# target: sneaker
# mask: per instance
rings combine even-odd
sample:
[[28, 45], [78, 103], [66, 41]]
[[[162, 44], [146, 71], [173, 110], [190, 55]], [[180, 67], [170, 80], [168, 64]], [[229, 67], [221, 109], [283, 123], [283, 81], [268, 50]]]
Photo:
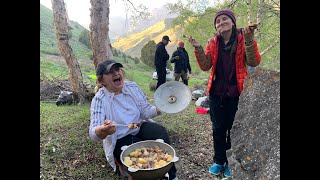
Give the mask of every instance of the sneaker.
[[215, 175], [219, 175], [221, 170], [225, 169], [224, 168], [224, 167], [225, 166], [221, 165], [215, 163], [209, 168], [209, 172]]
[[230, 169], [227, 163], [224, 168], [224, 176], [226, 177], [230, 177], [231, 176]]

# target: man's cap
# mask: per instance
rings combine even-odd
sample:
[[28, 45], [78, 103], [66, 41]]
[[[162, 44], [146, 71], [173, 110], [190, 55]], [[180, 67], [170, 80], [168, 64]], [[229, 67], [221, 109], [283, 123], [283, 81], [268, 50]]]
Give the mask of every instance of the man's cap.
[[180, 41], [178, 43], [179, 48], [180, 47], [184, 47], [184, 42]]
[[162, 39], [165, 40], [172, 42], [171, 41], [169, 38], [169, 36], [165, 35], [165, 37], [164, 35]]
[[117, 61], [110, 59], [112, 60], [106, 60], [98, 64], [98, 65], [96, 69], [96, 73], [97, 77], [99, 75], [105, 74], [110, 72], [110, 70], [114, 65], [118, 67], [122, 67], [124, 66], [120, 63], [116, 62]]

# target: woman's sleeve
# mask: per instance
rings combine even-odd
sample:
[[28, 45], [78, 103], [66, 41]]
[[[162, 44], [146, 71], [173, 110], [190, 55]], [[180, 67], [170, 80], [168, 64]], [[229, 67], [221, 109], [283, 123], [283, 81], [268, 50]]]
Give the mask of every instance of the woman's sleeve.
[[253, 41], [253, 43], [249, 45], [246, 45], [244, 46], [245, 50], [245, 60], [246, 64], [252, 67], [255, 67], [259, 65], [261, 60], [261, 56], [259, 50], [258, 51], [258, 46], [256, 41]]
[[199, 66], [201, 70], [206, 71], [210, 70], [211, 66], [212, 68], [212, 64], [211, 57], [212, 57], [211, 52], [211, 46], [210, 39], [207, 43], [206, 48], [206, 50], [204, 51], [202, 46], [198, 47], [195, 48], [194, 51], [195, 56]]
[[156, 106], [153, 105], [148, 102], [145, 95], [142, 90], [138, 87], [135, 90], [139, 101], [138, 104], [141, 110], [141, 118], [143, 119], [147, 119], [152, 118], [156, 116], [157, 116]]
[[90, 122], [89, 135], [92, 140], [96, 142], [102, 141], [102, 139], [97, 136], [95, 132], [96, 128], [102, 124], [105, 119], [106, 116], [105, 115], [102, 108], [103, 108], [101, 99], [94, 97], [92, 100], [91, 104], [90, 113]]

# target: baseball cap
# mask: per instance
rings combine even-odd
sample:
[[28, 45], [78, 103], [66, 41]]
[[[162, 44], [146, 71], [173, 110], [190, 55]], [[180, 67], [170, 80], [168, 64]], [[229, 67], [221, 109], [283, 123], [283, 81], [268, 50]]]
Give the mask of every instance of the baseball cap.
[[99, 64], [98, 65], [96, 69], [96, 73], [97, 77], [99, 75], [105, 74], [110, 72], [110, 70], [114, 65], [118, 67], [122, 67], [124, 66], [120, 63], [116, 62], [117, 61], [110, 59], [112, 60], [106, 60], [102, 62]]
[[171, 41], [169, 38], [169, 36], [165, 35], [165, 37], [164, 35], [162, 39], [165, 40], [172, 42]]

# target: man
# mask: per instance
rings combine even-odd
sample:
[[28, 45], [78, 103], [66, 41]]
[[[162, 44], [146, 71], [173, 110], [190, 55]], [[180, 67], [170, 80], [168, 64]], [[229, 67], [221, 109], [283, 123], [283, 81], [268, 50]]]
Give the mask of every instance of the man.
[[[173, 52], [172, 57], [170, 61], [175, 64], [174, 69], [174, 76], [176, 81], [179, 81], [180, 78], [180, 76], [183, 81], [184, 84], [188, 86], [188, 77], [191, 72], [191, 68], [188, 54], [184, 47], [184, 42], [180, 41], [179, 40], [177, 50]], [[189, 72], [189, 74], [187, 73]]]
[[165, 47], [169, 42], [170, 41], [171, 43], [171, 41], [168, 36], [163, 36], [162, 41], [160, 42], [156, 45], [155, 60], [154, 64], [156, 68], [158, 79], [156, 89], [161, 85], [166, 82], [166, 70], [167, 60], [169, 60], [169, 55], [166, 50]]

